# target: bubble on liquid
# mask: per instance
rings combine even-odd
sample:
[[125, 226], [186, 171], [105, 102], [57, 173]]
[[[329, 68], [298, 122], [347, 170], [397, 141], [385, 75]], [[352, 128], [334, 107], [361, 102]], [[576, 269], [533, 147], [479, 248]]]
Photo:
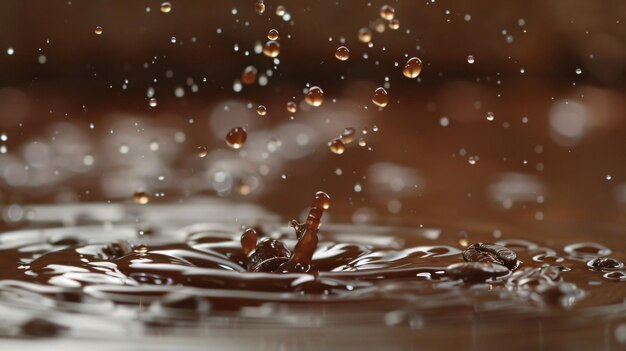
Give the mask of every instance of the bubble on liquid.
[[251, 65], [245, 68], [241, 75], [241, 80], [244, 84], [249, 85], [254, 84], [257, 78], [257, 74], [258, 72], [257, 68]]
[[97, 26], [94, 31], [95, 33], [95, 34], [99, 35], [103, 33], [103, 28], [101, 26]]
[[197, 153], [198, 157], [203, 158], [207, 156], [208, 152], [208, 150], [206, 146], [198, 146], [197, 149]]
[[235, 127], [229, 131], [227, 135], [225, 140], [227, 145], [234, 149], [240, 149], [244, 144], [247, 138], [247, 134], [246, 130], [242, 127]]
[[493, 121], [495, 118], [495, 116], [493, 112], [487, 112], [486, 117], [487, 120], [489, 121]]
[[257, 1], [255, 5], [255, 12], [260, 15], [264, 13], [266, 8], [265, 3], [264, 5], [263, 1]]
[[389, 5], [383, 5], [380, 10], [380, 16], [384, 19], [390, 21], [394, 19], [395, 13], [395, 9]]
[[348, 48], [344, 46], [341, 46], [337, 48], [335, 52], [335, 56], [338, 60], [343, 61], [344, 61], [348, 60], [350, 53], [349, 49]]
[[261, 116], [265, 116], [267, 112], [267, 108], [263, 105], [259, 105], [256, 110], [257, 114]]
[[291, 101], [289, 101], [288, 103], [287, 101], [286, 107], [287, 111], [291, 113], [295, 113], [297, 110], [297, 106], [295, 102]]
[[146, 193], [142, 191], [138, 191], [133, 194], [133, 202], [137, 204], [144, 205], [148, 203], [149, 203], [150, 199], [149, 195]]
[[286, 11], [285, 7], [281, 5], [279, 5], [276, 9], [276, 15], [281, 17], [285, 15]]
[[270, 40], [277, 40], [279, 37], [279, 32], [275, 29], [270, 29], [267, 34], [267, 38]]
[[389, 22], [389, 28], [393, 30], [396, 30], [400, 28], [400, 23], [398, 19], [394, 19]]
[[164, 13], [168, 13], [172, 10], [172, 6], [170, 2], [163, 2], [160, 7], [161, 12]]
[[376, 89], [372, 98], [372, 102], [378, 106], [383, 107], [387, 106], [388, 102], [388, 96], [387, 92], [384, 88], [380, 87]]
[[328, 143], [329, 148], [333, 153], [338, 154], [342, 154], [345, 150], [345, 146], [341, 138], [335, 138]]
[[305, 96], [305, 102], [311, 106], [317, 107], [321, 105], [322, 105], [324, 98], [324, 94], [321, 88], [317, 87], [318, 86], [314, 86], [310, 88], [309, 89]]
[[274, 58], [278, 56], [280, 52], [280, 45], [277, 41], [273, 40], [267, 41], [264, 47], [263, 50], [264, 55], [271, 58]]
[[149, 106], [152, 107], [156, 107], [157, 105], [157, 99], [155, 98], [150, 98], [149, 101]]
[[372, 37], [372, 33], [370, 29], [365, 27], [364, 27], [360, 29], [358, 33], [358, 38], [361, 42], [368, 43], [371, 41]]
[[357, 131], [353, 128], [348, 127], [343, 130], [340, 137], [344, 144], [348, 144], [352, 142], [354, 140], [354, 136], [356, 132]]
[[473, 64], [475, 61], [475, 59], [473, 55], [468, 55], [467, 60], [467, 61], [469, 64]]
[[422, 62], [419, 58], [415, 57], [413, 57], [408, 60], [403, 68], [403, 73], [405, 77], [410, 78], [415, 78], [419, 76], [421, 72], [422, 68]]

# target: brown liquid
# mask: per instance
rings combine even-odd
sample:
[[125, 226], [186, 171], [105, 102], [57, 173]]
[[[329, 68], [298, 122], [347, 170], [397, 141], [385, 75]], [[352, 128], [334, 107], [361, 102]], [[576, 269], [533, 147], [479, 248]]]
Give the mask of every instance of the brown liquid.
[[226, 137], [226, 141], [227, 145], [234, 149], [240, 149], [243, 145], [245, 142], [247, 138], [247, 134], [246, 130], [242, 127], [236, 127], [229, 131], [229, 132]]

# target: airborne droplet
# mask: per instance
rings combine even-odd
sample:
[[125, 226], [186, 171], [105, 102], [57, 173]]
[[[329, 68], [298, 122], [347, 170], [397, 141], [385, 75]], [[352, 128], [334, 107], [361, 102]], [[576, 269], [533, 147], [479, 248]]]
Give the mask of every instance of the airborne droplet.
[[380, 10], [380, 16], [384, 19], [390, 21], [394, 19], [395, 13], [395, 9], [392, 7], [388, 5], [383, 5]]
[[493, 112], [488, 112], [486, 115], [486, 119], [489, 121], [493, 121], [495, 118], [495, 116]]
[[312, 106], [316, 107], [320, 106], [323, 102], [324, 96], [322, 89], [316, 86], [314, 86], [310, 88], [305, 96], [305, 99], [306, 103]]
[[378, 106], [381, 107], [385, 107], [388, 103], [388, 97], [387, 93], [385, 89], [381, 87], [380, 87], [375, 90], [374, 95], [372, 98], [372, 102]]
[[364, 27], [360, 29], [358, 33], [358, 38], [361, 42], [368, 43], [370, 42], [372, 38], [372, 34], [370, 29]]
[[389, 28], [393, 30], [396, 30], [400, 28], [400, 23], [398, 19], [394, 19], [389, 22]]
[[467, 61], [469, 64], [473, 64], [475, 61], [475, 59], [473, 55], [468, 55], [467, 60]]
[[156, 107], [157, 105], [157, 99], [155, 98], [150, 98], [149, 101], [149, 106], [152, 107]]
[[419, 76], [421, 72], [422, 68], [422, 63], [420, 59], [416, 57], [413, 57], [408, 60], [403, 68], [403, 73], [405, 77], [410, 78], [415, 78]]
[[240, 149], [245, 142], [247, 138], [247, 134], [246, 130], [242, 127], [235, 127], [228, 133], [226, 137], [226, 141], [227, 145], [234, 149]]
[[259, 105], [256, 110], [257, 114], [261, 116], [265, 116], [267, 112], [267, 108], [263, 105]]
[[344, 144], [348, 144], [352, 142], [354, 140], [354, 136], [356, 132], [354, 128], [346, 128], [342, 131], [341, 136], [340, 136]]
[[203, 146], [198, 146], [197, 149], [197, 155], [201, 158], [207, 157], [208, 151], [207, 147]]
[[257, 67], [255, 67], [251, 65], [246, 67], [242, 73], [241, 78], [241, 80], [244, 84], [249, 85], [254, 84], [257, 78], [257, 74], [258, 72], [256, 68]]
[[342, 154], [345, 150], [345, 146], [341, 138], [335, 138], [328, 143], [328, 145], [331, 151], [336, 154]]
[[161, 12], [164, 13], [169, 13], [171, 11], [172, 7], [171, 3], [169, 2], [163, 2], [160, 7]]
[[344, 46], [341, 46], [336, 49], [335, 56], [338, 60], [342, 61], [346, 61], [349, 58], [350, 52], [348, 48]]
[[280, 45], [277, 41], [271, 40], [267, 42], [266, 43], [263, 49], [263, 51], [264, 55], [268, 57], [274, 58], [278, 56], [280, 52]]
[[268, 31], [267, 38], [270, 40], [277, 40], [279, 37], [279, 33], [276, 29], [272, 29]]
[[148, 194], [142, 191], [138, 191], [133, 194], [133, 199], [134, 203], [144, 205], [148, 203], [149, 203], [150, 199]]
[[260, 15], [264, 13], [265, 11], [265, 4], [262, 2], [264, 1], [257, 1], [255, 5], [255, 12]]
[[295, 102], [291, 101], [289, 101], [288, 103], [287, 101], [286, 107], [287, 111], [291, 113], [295, 113], [297, 110], [297, 106]]
[[103, 33], [103, 28], [101, 26], [97, 26], [94, 31], [95, 33], [95, 34], [99, 35]]

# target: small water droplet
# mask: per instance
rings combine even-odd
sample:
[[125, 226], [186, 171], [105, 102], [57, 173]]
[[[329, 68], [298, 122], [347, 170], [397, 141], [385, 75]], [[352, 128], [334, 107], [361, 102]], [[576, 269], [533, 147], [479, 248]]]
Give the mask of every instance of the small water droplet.
[[277, 40], [279, 37], [279, 32], [275, 29], [270, 29], [267, 34], [267, 38], [270, 40]]
[[340, 136], [344, 144], [348, 144], [352, 142], [353, 141], [356, 130], [353, 128], [348, 127], [343, 130]]
[[361, 42], [368, 43], [370, 42], [372, 38], [372, 34], [370, 29], [365, 27], [364, 27], [360, 29], [358, 33], [358, 38]]
[[345, 146], [341, 138], [336, 138], [332, 140], [327, 144], [332, 152], [339, 155], [342, 154], [345, 150]]
[[161, 12], [164, 13], [168, 13], [172, 10], [172, 6], [170, 2], [163, 2], [160, 7]]
[[380, 87], [376, 89], [372, 98], [372, 102], [378, 106], [383, 107], [387, 106], [388, 102], [388, 96], [387, 92], [384, 88]]
[[203, 146], [198, 146], [197, 149], [197, 155], [201, 158], [207, 157], [208, 151], [207, 147]]
[[393, 19], [394, 19], [395, 13], [395, 9], [389, 5], [383, 5], [380, 10], [380, 16], [384, 19], [390, 21]]
[[349, 49], [348, 48], [344, 46], [341, 46], [337, 48], [335, 52], [335, 56], [338, 60], [343, 61], [344, 61], [348, 60], [350, 53]]
[[317, 107], [321, 105], [323, 102], [324, 98], [324, 94], [321, 88], [317, 87], [318, 86], [314, 86], [310, 88], [305, 96], [305, 102], [311, 106]]
[[247, 138], [247, 134], [246, 130], [242, 127], [235, 127], [228, 133], [226, 137], [226, 141], [227, 145], [234, 149], [240, 149], [244, 144]]
[[255, 12], [260, 15], [264, 13], [266, 8], [264, 3], [262, 2], [264, 1], [257, 1], [255, 5]]
[[398, 19], [392, 19], [389, 23], [389, 28], [393, 30], [396, 30], [400, 28], [400, 23]]
[[291, 113], [295, 113], [297, 110], [297, 106], [295, 102], [291, 101], [289, 101], [288, 103], [287, 101], [286, 107], [287, 111]]
[[415, 57], [413, 57], [408, 60], [403, 68], [403, 73], [405, 77], [410, 78], [415, 78], [419, 76], [421, 72], [422, 68], [422, 62], [419, 58]]
[[142, 205], [149, 203], [150, 199], [149, 195], [146, 193], [142, 191], [138, 191], [133, 194], [133, 199], [134, 203]]
[[277, 41], [271, 40], [267, 42], [266, 43], [263, 49], [263, 51], [264, 55], [271, 58], [274, 58], [278, 56], [280, 52], [280, 45]]

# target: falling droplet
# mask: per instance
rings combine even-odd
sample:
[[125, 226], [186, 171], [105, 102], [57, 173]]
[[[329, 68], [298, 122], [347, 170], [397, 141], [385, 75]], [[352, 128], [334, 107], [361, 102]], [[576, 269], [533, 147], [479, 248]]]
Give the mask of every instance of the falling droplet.
[[341, 46], [337, 48], [335, 52], [335, 56], [338, 60], [343, 61], [344, 61], [348, 60], [350, 53], [349, 49], [348, 48], [344, 46]]
[[405, 77], [410, 78], [415, 78], [419, 76], [421, 72], [422, 68], [422, 62], [419, 58], [415, 57], [413, 57], [408, 60], [403, 68], [403, 73]]
[[358, 38], [361, 42], [368, 43], [370, 42], [372, 38], [372, 34], [370, 29], [364, 27], [360, 29], [358, 33]]
[[389, 22], [389, 28], [393, 30], [396, 30], [400, 28], [400, 23], [398, 19], [394, 19]]
[[324, 94], [321, 88], [317, 87], [318, 86], [314, 86], [310, 88], [305, 96], [305, 102], [311, 106], [317, 107], [320, 106], [323, 102], [324, 98]]
[[271, 40], [267, 42], [266, 43], [263, 49], [263, 51], [264, 55], [268, 57], [274, 58], [278, 56], [280, 52], [280, 45], [277, 41]]
[[358, 144], [360, 147], [364, 147], [367, 146], [367, 142], [364, 140], [366, 139], [360, 138], [358, 142]]
[[170, 2], [163, 2], [160, 7], [161, 12], [164, 13], [168, 13], [172, 10], [172, 6]]
[[257, 114], [261, 116], [265, 116], [267, 112], [267, 108], [263, 105], [259, 105], [256, 110]]
[[332, 140], [327, 144], [332, 152], [339, 155], [342, 154], [345, 150], [345, 146], [341, 138], [336, 138]]
[[582, 69], [580, 68], [576, 68], [575, 73], [578, 75], [582, 74]]
[[608, 174], [605, 176], [606, 181], [607, 180], [612, 180], [612, 175]]
[[354, 136], [356, 132], [354, 128], [345, 128], [342, 132], [341, 134], [341, 138], [344, 143], [344, 144], [348, 144], [352, 142], [354, 138]]
[[468, 163], [471, 165], [475, 165], [477, 163], [478, 159], [478, 157], [476, 156], [469, 156], [468, 159]]
[[384, 88], [380, 87], [376, 89], [372, 98], [372, 102], [378, 106], [383, 107], [387, 106], [388, 102], [388, 97], [387, 92]]
[[495, 118], [495, 116], [493, 112], [488, 112], [486, 116], [486, 119], [489, 121], [493, 121]]
[[297, 110], [297, 106], [295, 102], [291, 101], [289, 101], [288, 103], [287, 101], [286, 107], [287, 111], [291, 113], [295, 113]]
[[285, 15], [286, 10], [284, 6], [280, 5], [276, 8], [276, 15], [281, 17]]
[[388, 5], [383, 5], [380, 10], [380, 16], [384, 19], [390, 21], [393, 19], [394, 19], [395, 13], [395, 9], [392, 7]]
[[95, 33], [95, 34], [99, 35], [103, 33], [103, 28], [101, 26], [97, 26], [94, 31]]
[[267, 38], [270, 40], [277, 40], [279, 37], [279, 32], [275, 29], [270, 29], [267, 34]]
[[134, 203], [142, 205], [149, 203], [150, 199], [148, 194], [142, 191], [138, 191], [134, 193], [133, 198]]
[[257, 76], [258, 70], [253, 66], [251, 65], [246, 67], [242, 73], [241, 78], [241, 80], [244, 84], [249, 85], [254, 84], [257, 78]]
[[203, 146], [198, 146], [197, 149], [197, 155], [201, 158], [207, 157], [208, 151], [207, 147]]
[[264, 1], [257, 1], [255, 5], [255, 12], [260, 15], [264, 13], [266, 8], [264, 3], [262, 2]]
[[475, 59], [473, 55], [468, 55], [467, 60], [467, 61], [469, 64], [473, 64], [475, 61]]
[[243, 145], [245, 142], [247, 138], [247, 134], [246, 130], [242, 127], [236, 127], [229, 131], [229, 132], [226, 137], [226, 141], [227, 145], [234, 149], [240, 149]]
[[155, 98], [150, 98], [149, 101], [149, 106], [152, 107], [156, 107], [157, 105], [157, 99]]

